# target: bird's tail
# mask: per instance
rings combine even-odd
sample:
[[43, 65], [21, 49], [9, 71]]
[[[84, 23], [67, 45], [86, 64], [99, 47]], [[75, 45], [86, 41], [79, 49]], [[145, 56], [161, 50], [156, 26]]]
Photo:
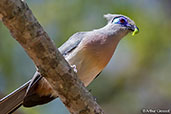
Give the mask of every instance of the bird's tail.
[[16, 89], [16, 90], [5, 97], [1, 99], [0, 100], [0, 114], [9, 114], [13, 112], [20, 107], [23, 103], [24, 98], [28, 87], [30, 82], [32, 81], [30, 79], [29, 81], [20, 87], [21, 88]]
[[8, 114], [13, 112], [21, 106], [23, 105], [25, 107], [32, 107], [38, 105], [44, 104], [49, 102], [54, 99], [58, 97], [57, 96], [53, 96], [53, 90], [46, 80], [37, 72], [36, 72], [33, 78], [29, 81], [16, 90], [5, 97], [1, 99], [0, 100], [0, 114]]

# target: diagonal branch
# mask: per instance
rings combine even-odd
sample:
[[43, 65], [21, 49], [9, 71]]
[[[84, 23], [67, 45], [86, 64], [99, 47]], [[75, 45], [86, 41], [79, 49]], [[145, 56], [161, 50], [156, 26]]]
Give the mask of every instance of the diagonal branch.
[[53, 88], [59, 95], [59, 96], [65, 105], [71, 113], [76, 114], [98, 114], [103, 113], [103, 111], [100, 107], [93, 99], [92, 95], [88, 92], [76, 75], [72, 69], [60, 53], [56, 48], [53, 42], [33, 15], [26, 3], [20, 0], [0, 0], [0, 13], [3, 22], [10, 31], [11, 35], [19, 42], [28, 54], [32, 60], [33, 60], [42, 76], [46, 78]]

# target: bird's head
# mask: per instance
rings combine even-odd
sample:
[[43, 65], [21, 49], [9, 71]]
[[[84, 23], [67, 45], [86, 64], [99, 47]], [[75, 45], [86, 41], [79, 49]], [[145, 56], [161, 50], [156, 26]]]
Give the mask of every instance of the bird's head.
[[107, 19], [108, 22], [108, 25], [107, 26], [113, 30], [115, 32], [120, 33], [118, 34], [122, 34], [124, 33], [125, 35], [130, 32], [132, 32], [133, 37], [137, 32], [138, 34], [139, 30], [137, 26], [136, 27], [135, 22], [128, 17], [123, 15], [117, 14], [107, 14], [103, 16]]

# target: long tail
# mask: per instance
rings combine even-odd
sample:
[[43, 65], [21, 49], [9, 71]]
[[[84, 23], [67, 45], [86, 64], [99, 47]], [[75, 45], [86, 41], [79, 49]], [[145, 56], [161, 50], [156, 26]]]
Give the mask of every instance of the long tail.
[[19, 107], [23, 105], [25, 107], [32, 107], [37, 105], [41, 105], [49, 102], [58, 97], [56, 95], [54, 96], [53, 94], [54, 92], [50, 85], [46, 80], [46, 79], [41, 76], [38, 72], [36, 72], [33, 78], [23, 85], [17, 89], [16, 90], [5, 97], [1, 99], [0, 100], [0, 114], [9, 114], [13, 112], [19, 108]]
[[28, 87], [30, 82], [32, 81], [30, 79], [28, 82], [23, 85], [19, 88], [14, 91], [5, 97], [1, 99], [0, 100], [0, 114], [9, 114], [13, 112], [20, 107], [23, 103], [24, 98]]

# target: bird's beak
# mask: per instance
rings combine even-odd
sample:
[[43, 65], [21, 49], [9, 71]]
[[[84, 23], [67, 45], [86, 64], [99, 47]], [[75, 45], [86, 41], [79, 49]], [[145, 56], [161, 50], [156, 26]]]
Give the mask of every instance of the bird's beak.
[[135, 25], [127, 25], [128, 30], [131, 30], [133, 32], [132, 35], [133, 36], [139, 32], [139, 28]]

